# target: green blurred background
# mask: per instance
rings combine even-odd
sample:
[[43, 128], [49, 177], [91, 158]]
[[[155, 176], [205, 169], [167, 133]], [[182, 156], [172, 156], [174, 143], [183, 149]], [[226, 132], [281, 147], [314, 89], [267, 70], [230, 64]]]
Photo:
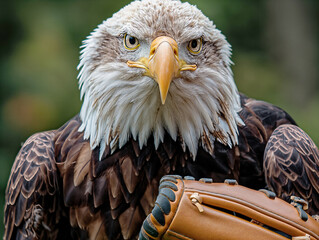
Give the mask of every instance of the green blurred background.
[[[34, 132], [57, 128], [78, 112], [81, 105], [77, 83], [77, 67], [79, 56], [79, 47], [84, 39], [96, 26], [130, 1], [86, 0], [32, 0], [26, 1], [1, 1], [0, 6], [0, 160], [0, 207], [4, 206], [4, 193], [11, 166], [22, 143]], [[319, 24], [319, 1], [314, 0], [193, 0], [189, 3], [195, 4], [209, 17], [226, 36], [233, 47], [234, 74], [239, 90], [249, 96], [270, 102], [287, 110], [302, 128], [319, 144], [319, 48], [318, 28]], [[0, 220], [0, 236], [3, 234], [3, 226]], [[4, 217], [0, 210], [0, 219]]]

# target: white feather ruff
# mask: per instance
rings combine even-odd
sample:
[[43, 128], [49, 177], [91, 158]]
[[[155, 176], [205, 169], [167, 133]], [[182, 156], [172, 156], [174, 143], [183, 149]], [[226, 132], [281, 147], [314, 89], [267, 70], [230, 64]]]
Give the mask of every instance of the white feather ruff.
[[[100, 46], [100, 40], [106, 32], [116, 37], [120, 36], [123, 26], [131, 25], [116, 21], [117, 28], [113, 26], [116, 19], [107, 20], [99, 26], [85, 42], [82, 52], [80, 64], [79, 82], [83, 103], [80, 115], [83, 123], [79, 130], [84, 132], [84, 138], [89, 139], [92, 149], [100, 145], [100, 159], [104, 151], [106, 145], [110, 145], [112, 151], [122, 147], [132, 137], [139, 142], [140, 149], [146, 145], [149, 138], [153, 134], [156, 149], [162, 141], [163, 143], [165, 131], [175, 140], [179, 137], [188, 149], [195, 159], [201, 138], [205, 134], [211, 140], [217, 140], [231, 147], [237, 144], [237, 125], [244, 124], [238, 115], [240, 108], [238, 91], [234, 82], [230, 68], [230, 46], [226, 41], [223, 36], [207, 18], [201, 15], [204, 27], [200, 30], [196, 29], [194, 35], [199, 34], [206, 35], [202, 31], [210, 26], [210, 35], [205, 38], [212, 41], [218, 40], [224, 44], [220, 48], [219, 55], [220, 63], [215, 67], [202, 66], [198, 63], [198, 68], [195, 72], [186, 71], [181, 73], [181, 77], [172, 81], [166, 101], [163, 106], [161, 102], [158, 85], [152, 78], [143, 75], [144, 70], [128, 67], [125, 61], [120, 60], [122, 56], [112, 61], [98, 61], [92, 60]], [[177, 4], [193, 9], [194, 6], [182, 4], [178, 1], [164, 0], [171, 4]], [[134, 2], [130, 5], [137, 5], [144, 2], [146, 7], [149, 0]], [[180, 56], [187, 60], [187, 52], [180, 51]], [[189, 41], [190, 35], [178, 40], [183, 42], [183, 38]], [[121, 16], [125, 8], [116, 14]], [[136, 54], [146, 54], [142, 50]]]

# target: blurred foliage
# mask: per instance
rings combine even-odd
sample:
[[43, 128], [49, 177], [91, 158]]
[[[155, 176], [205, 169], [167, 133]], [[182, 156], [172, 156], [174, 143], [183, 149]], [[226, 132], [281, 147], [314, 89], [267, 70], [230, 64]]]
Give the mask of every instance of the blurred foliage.
[[[63, 1], [43, 0], [32, 0], [26, 1], [1, 1], [0, 6], [0, 122], [0, 206], [4, 205], [4, 193], [11, 166], [18, 151], [23, 141], [34, 132], [57, 128], [78, 112], [81, 105], [76, 77], [78, 73], [76, 69], [79, 56], [79, 47], [84, 39], [96, 26], [130, 1], [84, 0], [67, 0]], [[315, 83], [309, 83], [310, 94], [305, 102], [294, 104], [298, 91], [292, 92], [287, 90], [290, 80], [281, 62], [286, 60], [277, 56], [273, 51], [273, 46], [279, 47], [277, 35], [272, 35], [271, 29], [276, 27], [276, 23], [270, 23], [269, 8], [276, 7], [271, 1], [263, 0], [190, 0], [189, 2], [198, 6], [223, 32], [233, 47], [234, 74], [239, 90], [249, 96], [268, 101], [287, 110], [304, 130], [319, 144], [319, 99], [318, 68], [313, 69], [315, 73]], [[319, 1], [313, 0], [292, 0], [299, 1], [304, 5], [308, 16], [305, 27], [318, 26], [319, 20]], [[311, 33], [315, 46], [319, 45], [317, 28], [312, 28]], [[311, 51], [317, 56], [311, 66], [319, 66], [318, 61], [319, 52], [318, 47], [314, 47]], [[308, 83], [305, 77], [303, 85], [307, 89]], [[4, 233], [1, 220], [0, 229], [0, 234]], [[295, 56], [299, 61], [303, 61], [303, 57]], [[0, 219], [3, 219], [3, 211], [0, 211]]]

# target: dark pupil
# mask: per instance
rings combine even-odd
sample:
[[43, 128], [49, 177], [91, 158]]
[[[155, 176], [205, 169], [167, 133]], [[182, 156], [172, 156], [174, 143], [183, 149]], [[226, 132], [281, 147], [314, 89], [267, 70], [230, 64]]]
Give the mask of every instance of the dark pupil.
[[131, 45], [135, 45], [136, 41], [136, 38], [134, 37], [129, 37], [129, 42]]
[[191, 42], [191, 46], [194, 50], [196, 48], [198, 43], [197, 44], [197, 40], [192, 40]]

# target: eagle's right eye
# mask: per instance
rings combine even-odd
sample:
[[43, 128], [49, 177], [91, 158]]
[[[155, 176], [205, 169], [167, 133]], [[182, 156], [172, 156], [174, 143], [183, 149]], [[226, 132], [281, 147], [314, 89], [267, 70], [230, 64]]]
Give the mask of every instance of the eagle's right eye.
[[132, 51], [132, 50], [136, 50], [140, 45], [138, 39], [135, 37], [128, 34], [125, 34], [124, 37], [124, 44], [125, 48]]
[[200, 53], [202, 49], [202, 38], [197, 38], [199, 39], [194, 39], [189, 42], [187, 47], [191, 54], [196, 55]]

